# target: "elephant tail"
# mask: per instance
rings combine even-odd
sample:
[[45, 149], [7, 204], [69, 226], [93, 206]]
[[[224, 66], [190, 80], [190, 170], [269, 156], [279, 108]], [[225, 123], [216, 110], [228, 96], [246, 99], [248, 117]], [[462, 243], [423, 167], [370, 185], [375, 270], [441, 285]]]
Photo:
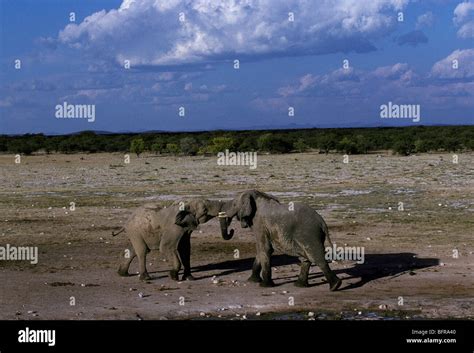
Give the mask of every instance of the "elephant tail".
[[125, 232], [125, 228], [122, 227], [119, 231], [114, 233], [112, 230], [112, 236], [115, 236], [123, 232], [124, 230]]
[[323, 232], [324, 232], [326, 237], [325, 237], [331, 248], [333, 247], [333, 244], [331, 240], [329, 235], [329, 231], [326, 223], [323, 220], [322, 228]]

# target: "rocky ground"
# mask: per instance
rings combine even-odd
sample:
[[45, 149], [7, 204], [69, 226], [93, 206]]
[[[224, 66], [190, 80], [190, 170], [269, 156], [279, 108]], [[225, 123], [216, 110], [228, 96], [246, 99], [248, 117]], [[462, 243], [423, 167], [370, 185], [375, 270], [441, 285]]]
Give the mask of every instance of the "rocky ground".
[[[0, 155], [0, 246], [38, 246], [40, 259], [36, 265], [25, 261], [0, 261], [1, 292], [0, 319], [180, 319], [184, 318], [281, 319], [353, 319], [474, 318], [474, 234], [474, 153], [458, 154], [458, 163], [453, 163], [452, 154], [426, 154], [400, 158], [384, 153], [349, 157], [349, 163], [343, 163], [343, 155], [306, 154], [258, 155], [258, 169], [252, 170], [244, 166], [218, 166], [215, 157], [166, 157], [147, 155], [131, 158], [131, 164], [125, 164], [122, 154], [90, 154], [25, 156], [18, 165], [13, 155]], [[312, 268], [309, 288], [295, 288], [292, 283], [297, 277], [299, 266], [296, 260], [278, 253], [273, 258], [275, 288], [262, 288], [255, 284], [246, 282], [255, 252], [252, 233], [235, 224], [236, 234], [230, 242], [221, 239], [217, 219], [203, 225], [192, 235], [192, 266], [196, 281], [174, 282], [167, 277], [168, 264], [157, 251], [149, 254], [148, 265], [153, 281], [140, 283], [137, 276], [122, 278], [116, 274], [121, 252], [130, 246], [124, 234], [112, 238], [111, 231], [118, 229], [135, 207], [150, 201], [169, 203], [183, 197], [201, 196], [218, 199], [229, 199], [238, 192], [253, 188], [270, 193], [284, 202], [301, 201], [310, 204], [327, 220], [332, 240], [340, 245], [365, 247], [365, 261], [362, 265], [349, 261], [330, 264], [344, 281], [340, 291], [330, 292], [317, 267]]]

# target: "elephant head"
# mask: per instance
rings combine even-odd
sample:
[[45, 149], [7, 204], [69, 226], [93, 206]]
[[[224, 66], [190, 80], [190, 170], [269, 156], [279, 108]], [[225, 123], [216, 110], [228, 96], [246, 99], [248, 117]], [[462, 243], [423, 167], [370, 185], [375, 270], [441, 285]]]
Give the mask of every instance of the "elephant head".
[[[184, 212], [181, 216], [177, 216], [175, 224], [179, 225], [178, 223], [184, 219], [186, 213], [194, 216], [195, 220], [197, 220], [197, 224], [205, 223], [211, 219], [218, 216], [220, 220], [222, 229], [224, 223], [225, 225], [226, 233], [224, 239], [228, 240], [232, 238], [233, 234], [233, 230], [227, 235], [227, 227], [228, 225], [225, 221], [223, 224], [222, 211], [227, 207], [225, 202], [212, 200], [200, 199], [195, 199], [185, 202], [184, 203], [184, 210], [179, 212]], [[183, 205], [181, 202], [180, 204], [182, 207]]]
[[194, 215], [192, 214], [188, 211], [184, 210], [185, 211], [179, 211], [176, 215], [175, 220], [175, 224], [183, 228], [187, 231], [192, 231], [196, 229], [199, 223], [198, 222]]
[[248, 191], [242, 193], [234, 200], [225, 206], [227, 212], [223, 212], [219, 215], [221, 228], [222, 237], [227, 240], [231, 238], [235, 230], [231, 229], [229, 234], [227, 234], [227, 230], [233, 219], [235, 216], [239, 220], [242, 228], [247, 228], [253, 226], [253, 219], [255, 215], [257, 208], [255, 198], [256, 196], [254, 191]]

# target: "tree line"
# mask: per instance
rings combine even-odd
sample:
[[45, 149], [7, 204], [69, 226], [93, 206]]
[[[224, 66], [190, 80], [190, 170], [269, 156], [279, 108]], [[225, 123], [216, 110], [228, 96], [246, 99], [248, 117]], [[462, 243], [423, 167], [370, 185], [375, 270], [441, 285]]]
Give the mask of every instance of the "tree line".
[[381, 150], [390, 150], [401, 155], [441, 151], [450, 152], [474, 150], [474, 126], [415, 126], [413, 127], [353, 128], [279, 130], [186, 132], [178, 133], [164, 132], [160, 133], [150, 132], [135, 134], [99, 134], [92, 131], [86, 131], [74, 134], [57, 136], [47, 136], [43, 134], [27, 134], [19, 136], [0, 135], [0, 152], [30, 154], [37, 152], [52, 153], [65, 153], [130, 152], [139, 155], [144, 152], [159, 154], [184, 155], [197, 155], [216, 154], [227, 149], [234, 151], [250, 151], [276, 153], [303, 152], [316, 149], [322, 153], [336, 152], [350, 154], [363, 154]]

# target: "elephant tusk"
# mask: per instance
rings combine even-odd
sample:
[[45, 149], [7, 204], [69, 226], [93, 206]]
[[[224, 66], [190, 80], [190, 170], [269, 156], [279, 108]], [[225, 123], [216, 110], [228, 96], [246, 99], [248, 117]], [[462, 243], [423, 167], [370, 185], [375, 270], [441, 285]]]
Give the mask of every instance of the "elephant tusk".
[[219, 212], [218, 215], [219, 218], [227, 218], [227, 213], [225, 212]]

